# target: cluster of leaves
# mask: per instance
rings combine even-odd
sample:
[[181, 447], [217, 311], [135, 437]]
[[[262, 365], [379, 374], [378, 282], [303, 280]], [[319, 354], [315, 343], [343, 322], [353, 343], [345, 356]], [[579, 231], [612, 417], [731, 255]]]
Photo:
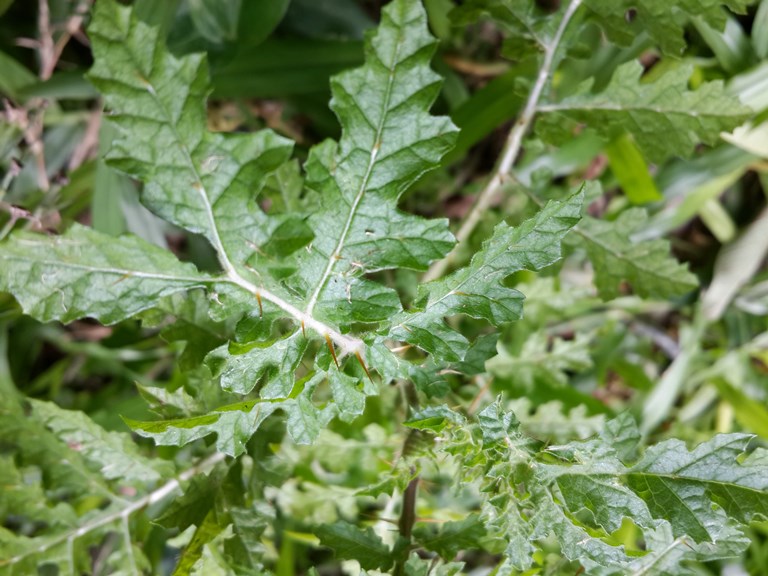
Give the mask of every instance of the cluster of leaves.
[[[734, 560], [753, 570], [767, 553], [768, 475], [766, 388], [765, 190], [764, 98], [759, 87], [768, 80], [768, 1], [692, 2], [573, 0], [547, 5], [527, 0], [468, 0], [452, 10], [450, 0], [391, 0], [375, 28], [307, 75], [311, 89], [287, 82], [277, 94], [231, 81], [246, 62], [266, 73], [266, 61], [338, 46], [338, 34], [357, 37], [372, 19], [350, 0], [348, 21], [335, 20], [315, 6], [316, 30], [298, 15], [312, 3], [279, 1], [257, 10], [247, 2], [138, 2], [131, 7], [100, 0], [92, 6], [87, 33], [94, 61], [86, 79], [99, 91], [46, 72], [41, 83], [1, 52], [0, 64], [12, 72], [0, 86], [10, 97], [0, 152], [8, 168], [1, 192], [0, 291], [0, 380], [1, 572], [239, 574], [356, 571], [450, 575], [481, 567], [497, 573], [696, 574]], [[35, 125], [44, 100], [75, 93], [105, 109], [101, 156], [55, 181], [72, 149], [58, 147], [74, 112], [54, 102], [59, 123]], [[222, 96], [278, 96], [311, 119], [322, 140], [281, 119], [239, 131], [218, 131], [205, 99], [211, 91]], [[349, 50], [362, 50], [362, 66], [331, 76], [329, 83], [337, 128], [318, 107], [330, 75]], [[499, 51], [516, 63], [470, 93], [458, 70], [480, 78], [500, 66], [474, 60]], [[50, 69], [51, 32], [40, 24], [41, 52]], [[500, 153], [488, 134], [500, 127], [508, 133]], [[438, 48], [446, 81], [430, 67]], [[695, 270], [673, 256], [668, 235]], [[445, 216], [459, 205], [456, 233]], [[168, 238], [182, 238], [187, 247], [169, 248]], [[37, 17], [46, 23], [48, 3], [43, 0]], [[734, 14], [753, 24], [748, 35]], [[140, 207], [133, 180], [142, 182]], [[701, 277], [710, 287], [698, 297]]]

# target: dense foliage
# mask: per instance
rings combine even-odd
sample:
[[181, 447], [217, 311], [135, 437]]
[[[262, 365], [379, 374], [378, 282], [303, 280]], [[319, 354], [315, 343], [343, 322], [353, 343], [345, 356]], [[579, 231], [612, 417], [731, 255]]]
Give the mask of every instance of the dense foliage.
[[0, 574], [576, 574], [651, 574], [764, 573], [768, 560], [768, 332], [767, 217], [768, 1], [468, 0], [393, 0], [382, 8], [369, 2], [282, 0], [266, 3], [200, 1], [0, 2], [4, 35], [19, 21], [30, 27], [37, 64], [10, 42], [0, 54], [0, 88], [7, 97], [0, 140], [3, 176], [0, 209]]

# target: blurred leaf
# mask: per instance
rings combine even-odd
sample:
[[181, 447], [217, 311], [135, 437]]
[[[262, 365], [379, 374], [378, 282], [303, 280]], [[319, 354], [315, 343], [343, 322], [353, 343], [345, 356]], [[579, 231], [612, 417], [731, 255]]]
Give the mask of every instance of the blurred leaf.
[[761, 0], [754, 18], [752, 26], [752, 33], [751, 38], [754, 50], [759, 59], [765, 59], [768, 55], [768, 2]]
[[436, 552], [442, 557], [448, 559], [455, 557], [460, 551], [482, 549], [481, 542], [486, 533], [483, 521], [475, 513], [460, 521], [444, 523], [437, 531], [431, 530], [422, 524], [414, 530], [414, 538], [425, 548]]
[[726, 93], [721, 82], [704, 83], [697, 91], [688, 91], [686, 84], [693, 68], [687, 66], [665, 74], [652, 83], [641, 82], [642, 67], [636, 60], [619, 66], [605, 90], [597, 94], [590, 93], [592, 83], [588, 81], [579, 88], [578, 92], [558, 103], [539, 107], [545, 115], [536, 122], [536, 132], [551, 142], [562, 143], [572, 137], [579, 123], [587, 123], [606, 139], [611, 140], [627, 132], [632, 135], [638, 147], [648, 160], [659, 163], [672, 155], [690, 156], [698, 142], [714, 144], [722, 131], [728, 131], [739, 125], [748, 117], [750, 110]]
[[702, 310], [705, 317], [711, 321], [719, 319], [736, 294], [755, 274], [768, 253], [768, 210], [764, 209], [757, 217], [735, 241], [721, 248], [715, 263], [714, 276], [702, 299]]
[[52, 99], [81, 100], [91, 100], [97, 97], [98, 93], [89, 82], [85, 80], [83, 72], [77, 71], [57, 72], [50, 79], [43, 81], [36, 80], [26, 84], [17, 91], [18, 96], [24, 100], [36, 97]]
[[[189, 13], [197, 31], [209, 42], [213, 44], [220, 44], [233, 41], [237, 38], [237, 33], [242, 0], [226, 0], [222, 1], [208, 0], [188, 0]], [[274, 6], [277, 2], [268, 2], [266, 6]], [[261, 3], [260, 8], [266, 4]], [[267, 23], [270, 17], [267, 16]]]
[[723, 133], [722, 138], [726, 141], [734, 145], [751, 154], [764, 158], [768, 158], [768, 122], [764, 122], [756, 126], [749, 122], [736, 128], [730, 133]]
[[728, 83], [727, 90], [730, 94], [738, 97], [742, 103], [750, 107], [756, 111], [762, 111], [768, 108], [768, 62], [763, 62], [758, 65], [746, 71], [731, 77]]
[[724, 379], [719, 378], [715, 378], [713, 382], [719, 394], [724, 401], [729, 403], [734, 409], [736, 419], [745, 429], [760, 435], [763, 439], [768, 438], [768, 410], [763, 403], [755, 399], [751, 398], [739, 389], [731, 385]]
[[[4, 52], [0, 51], [0, 92], [15, 100], [21, 98], [21, 91], [27, 86], [36, 82], [37, 80], [36, 76], [26, 68]], [[5, 8], [7, 9], [10, 5], [10, 0], [8, 4]]]
[[698, 317], [692, 326], [682, 326], [680, 340], [681, 350], [664, 372], [661, 378], [655, 383], [654, 387], [646, 398], [643, 408], [641, 428], [644, 434], [650, 433], [668, 417], [691, 373], [695, 361], [701, 352], [700, 338], [704, 327], [702, 322]]
[[502, 346], [499, 347], [498, 355], [487, 361], [486, 367], [489, 372], [501, 379], [510, 381], [523, 389], [531, 390], [545, 383], [554, 386], [567, 386], [570, 374], [584, 371], [592, 366], [592, 360], [589, 353], [590, 339], [589, 334], [579, 334], [572, 340], [554, 339], [550, 343], [545, 334], [534, 334], [526, 340], [518, 354], [513, 355]]
[[643, 228], [647, 215], [643, 209], [633, 208], [622, 213], [616, 221], [612, 222], [585, 217], [579, 225], [578, 230], [595, 270], [595, 283], [602, 298], [611, 299], [621, 295], [621, 281], [628, 281], [634, 292], [644, 297], [668, 298], [684, 294], [697, 286], [697, 279], [681, 264], [670, 255], [669, 244], [663, 240], [652, 240], [639, 242], [632, 239], [633, 232]]
[[624, 193], [633, 204], [643, 204], [659, 200], [662, 198], [650, 174], [648, 166], [631, 138], [628, 134], [624, 134], [611, 141], [605, 149], [613, 172], [620, 184]]
[[685, 47], [684, 32], [684, 25], [689, 18], [696, 17], [716, 30], [722, 30], [727, 20], [726, 12], [721, 8], [724, 3], [732, 12], [744, 14], [751, 0], [682, 0], [672, 3], [661, 0], [587, 0], [585, 3], [611, 39], [622, 44], [629, 44], [640, 30], [646, 30], [654, 41], [659, 44], [663, 52], [676, 56], [680, 55]]
[[291, 0], [286, 14], [279, 29], [292, 32], [306, 38], [325, 39], [331, 40], [345, 38], [352, 40], [362, 40], [365, 30], [372, 28], [375, 24], [359, 3], [354, 0]]
[[721, 66], [730, 73], [741, 71], [749, 65], [751, 60], [751, 46], [749, 40], [737, 20], [733, 16], [727, 15], [723, 31], [714, 29], [700, 17], [693, 17], [692, 22], [705, 41], [712, 50]]
[[134, 12], [139, 19], [161, 30], [162, 36], [171, 24], [176, 13], [181, 0], [166, 0], [159, 2], [152, 0], [135, 0], [133, 7]]
[[213, 71], [214, 96], [218, 98], [231, 97], [274, 98], [320, 92], [324, 93], [328, 90], [330, 77], [345, 69], [360, 65], [363, 59], [362, 43], [355, 41], [327, 40], [271, 39], [253, 50], [243, 50], [224, 64], [217, 66]]
[[493, 79], [487, 84], [472, 94], [470, 98], [452, 113], [452, 119], [461, 130], [455, 148], [446, 156], [445, 163], [450, 164], [463, 157], [470, 148], [500, 125], [516, 116], [522, 106], [523, 98], [518, 92], [517, 87], [520, 71], [516, 68]]
[[322, 525], [315, 528], [314, 532], [320, 539], [322, 545], [331, 548], [339, 559], [354, 559], [358, 561], [363, 569], [368, 570], [375, 569], [388, 570], [393, 564], [392, 552], [370, 528], [364, 531], [351, 524], [341, 521], [331, 524]]
[[115, 172], [102, 158], [107, 151], [115, 131], [107, 122], [103, 121], [100, 127], [99, 138], [99, 158], [97, 162], [93, 193], [92, 210], [93, 228], [100, 232], [114, 236], [118, 236], [126, 230], [126, 225], [122, 210], [121, 199], [123, 195], [129, 193], [128, 189], [133, 185], [127, 176]]

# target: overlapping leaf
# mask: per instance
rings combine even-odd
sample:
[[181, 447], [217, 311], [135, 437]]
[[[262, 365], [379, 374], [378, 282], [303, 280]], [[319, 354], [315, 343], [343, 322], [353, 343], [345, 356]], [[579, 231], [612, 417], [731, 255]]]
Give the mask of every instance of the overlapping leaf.
[[557, 103], [541, 106], [543, 116], [536, 122], [536, 130], [543, 137], [555, 143], [562, 143], [573, 137], [575, 127], [580, 123], [585, 123], [609, 141], [627, 132], [632, 135], [639, 148], [650, 161], [660, 162], [674, 155], [689, 156], [700, 142], [714, 144], [722, 131], [729, 131], [742, 123], [751, 111], [724, 91], [722, 82], [717, 81], [705, 83], [694, 91], [687, 90], [687, 82], [693, 70], [689, 65], [667, 72], [653, 82], [643, 83], [640, 78], [644, 69], [637, 61], [631, 61], [617, 68], [608, 86], [601, 93], [591, 93], [591, 81], [586, 82], [577, 93]]
[[393, 318], [393, 326], [389, 333], [390, 338], [412, 343], [431, 353], [440, 360], [455, 361], [462, 359], [469, 344], [463, 336], [447, 326], [443, 318], [451, 315], [462, 314], [487, 321], [496, 326], [521, 318], [523, 295], [518, 291], [504, 286], [503, 280], [515, 272], [522, 270], [539, 270], [560, 259], [562, 237], [579, 221], [584, 194], [580, 191], [563, 201], [551, 201], [534, 217], [514, 228], [502, 222], [495, 229], [493, 235], [473, 257], [469, 265], [443, 278], [419, 287], [417, 311], [403, 313]]
[[[184, 443], [217, 431], [219, 446], [228, 453], [237, 454], [261, 421], [281, 402], [294, 438], [309, 441], [334, 411], [319, 411], [304, 395], [288, 398], [309, 339], [330, 336], [344, 353], [362, 353], [360, 341], [340, 335], [336, 327], [354, 322], [379, 322], [402, 309], [396, 291], [364, 278], [366, 273], [397, 267], [424, 269], [454, 245], [446, 220], [428, 221], [397, 209], [398, 196], [426, 171], [434, 167], [455, 140], [456, 130], [448, 119], [427, 113], [439, 90], [440, 77], [428, 68], [435, 43], [427, 31], [426, 16], [420, 4], [398, 0], [385, 9], [378, 33], [367, 41], [367, 65], [333, 79], [333, 106], [343, 127], [340, 143], [326, 142], [314, 148], [306, 165], [311, 192], [307, 201], [308, 217], [300, 213], [293, 179], [289, 214], [265, 215], [255, 201], [268, 173], [284, 163], [291, 153], [291, 142], [267, 130], [252, 134], [219, 134], [206, 131], [207, 64], [202, 56], [172, 57], [157, 32], [132, 16], [130, 10], [110, 1], [98, 2], [89, 31], [96, 60], [89, 79], [100, 89], [121, 135], [107, 157], [112, 165], [146, 182], [142, 200], [155, 212], [176, 225], [205, 236], [217, 252], [224, 276], [208, 278], [168, 254], [132, 238], [106, 239], [80, 226], [55, 239], [21, 235], [8, 242], [0, 253], [6, 262], [0, 285], [15, 294], [28, 312], [42, 319], [73, 320], [87, 315], [111, 323], [153, 306], [164, 295], [202, 285], [212, 289], [218, 320], [227, 314], [257, 317], [264, 329], [237, 332], [252, 337], [269, 335], [273, 319], [288, 316], [295, 321], [293, 332], [276, 341], [222, 346], [209, 354], [208, 363], [225, 388], [245, 395], [263, 379], [260, 395], [272, 402], [236, 409], [225, 407], [203, 416], [176, 422], [136, 423], [138, 431], [164, 443]], [[375, 391], [341, 373], [330, 379], [331, 392], [346, 419], [362, 412], [365, 396]], [[314, 379], [322, 379], [329, 360], [315, 368]]]
[[[140, 454], [127, 434], [108, 433], [82, 413], [65, 411], [47, 402], [32, 400], [32, 408], [28, 413], [12, 384], [0, 372], [0, 444], [14, 449], [0, 460], [4, 489], [0, 491], [0, 514], [10, 523], [0, 529], [0, 574], [9, 575], [38, 573], [38, 565], [46, 564], [57, 567], [62, 571], [88, 571], [91, 559], [89, 548], [99, 542], [110, 528], [110, 522], [97, 523], [99, 517], [119, 517], [117, 510], [130, 504], [116, 490], [119, 481], [123, 481], [126, 488], [133, 488], [157, 482], [172, 471], [170, 464], [160, 461], [154, 462]], [[12, 531], [13, 522], [35, 527], [33, 531]], [[90, 522], [94, 524], [87, 530], [79, 531]]]
[[684, 25], [693, 17], [698, 17], [717, 29], [722, 29], [726, 21], [726, 13], [723, 9], [723, 4], [736, 13], [745, 13], [750, 0], [682, 0], [671, 2], [664, 0], [584, 0], [586, 5], [611, 39], [622, 44], [630, 44], [641, 31], [646, 31], [665, 53], [680, 55], [686, 45], [684, 38]]
[[[674, 439], [652, 447], [636, 463], [640, 434], [632, 418], [626, 414], [607, 423], [597, 437], [545, 449], [559, 460], [513, 467], [509, 460], [537, 459], [534, 448], [519, 431], [516, 418], [497, 402], [477, 416], [486, 462], [483, 482], [488, 490], [501, 490], [498, 498], [489, 500], [489, 532], [507, 540], [507, 563], [520, 571], [531, 567], [531, 544], [554, 533], [566, 557], [582, 564], [590, 574], [613, 574], [662, 569], [687, 574], [684, 561], [713, 559], [738, 554], [749, 542], [737, 526], [768, 515], [768, 458], [761, 448], [742, 460], [752, 436], [741, 434], [719, 435], [689, 451], [685, 444]], [[631, 519], [643, 532], [647, 550], [630, 554], [610, 541], [609, 536], [621, 528], [625, 519]], [[444, 450], [461, 454], [469, 462], [478, 463], [477, 450], [458, 447], [467, 440], [465, 432], [456, 435], [457, 446], [445, 445]]]
[[58, 438], [83, 455], [88, 462], [97, 467], [102, 476], [107, 479], [141, 484], [155, 482], [172, 475], [174, 469], [168, 463], [161, 461], [153, 461], [141, 455], [129, 434], [106, 431], [95, 423], [84, 413], [77, 411], [66, 411], [52, 403], [32, 400], [33, 415], [43, 422]]
[[545, 46], [559, 24], [558, 19], [538, 4], [523, 0], [468, 0], [457, 7], [450, 13], [454, 24], [466, 25], [474, 22], [483, 14], [488, 14], [498, 23], [502, 24], [511, 34], [510, 42], [514, 44], [516, 55], [520, 55], [523, 46], [535, 53]]
[[25, 312], [43, 321], [58, 320], [65, 322], [88, 316], [109, 324], [128, 318], [156, 304], [159, 298], [171, 293], [205, 285], [211, 279], [198, 272], [194, 266], [179, 262], [172, 254], [136, 237], [114, 238], [85, 227], [75, 224], [64, 235], [53, 237], [28, 233], [15, 234], [0, 246], [0, 288], [15, 295]]
[[696, 288], [698, 283], [696, 277], [688, 271], [687, 267], [679, 262], [671, 255], [669, 241], [661, 240], [635, 241], [631, 239], [632, 234], [641, 230], [648, 214], [642, 209], [636, 208], [622, 213], [616, 221], [610, 222], [587, 217], [580, 223], [578, 232], [595, 271], [595, 284], [601, 297], [607, 300], [621, 295], [621, 283], [626, 280], [634, 292], [643, 297], [667, 298], [679, 296]]
[[436, 44], [426, 30], [426, 16], [419, 3], [397, 0], [384, 9], [377, 33], [366, 45], [366, 64], [361, 68], [340, 74], [332, 80], [332, 106], [342, 126], [342, 137], [338, 144], [327, 141], [313, 148], [306, 166], [307, 184], [314, 193], [310, 199], [316, 207], [307, 221], [315, 237], [308, 249], [297, 253], [297, 276], [288, 280], [290, 284], [306, 301], [306, 310], [331, 323], [372, 322], [387, 318], [400, 310], [399, 298], [394, 291], [365, 279], [365, 273], [398, 267], [422, 270], [449, 250], [454, 242], [445, 220], [426, 220], [397, 210], [397, 199], [420, 175], [435, 166], [455, 141], [456, 130], [447, 117], [434, 117], [426, 112], [438, 94], [441, 79], [427, 66]]
[[101, 2], [96, 5], [89, 30], [95, 61], [88, 77], [102, 93], [111, 112], [110, 120], [120, 128], [121, 135], [108, 155], [110, 164], [144, 181], [145, 185], [142, 201], [160, 216], [185, 229], [204, 235], [219, 253], [220, 260], [240, 267], [255, 249], [268, 240], [270, 229], [278, 223], [265, 217], [254, 201], [266, 173], [288, 160], [293, 143], [267, 130], [252, 134], [223, 134], [207, 132], [205, 99], [209, 90], [208, 67], [203, 55], [193, 55], [178, 59], [168, 52], [158, 32], [132, 16], [131, 11], [111, 2]]

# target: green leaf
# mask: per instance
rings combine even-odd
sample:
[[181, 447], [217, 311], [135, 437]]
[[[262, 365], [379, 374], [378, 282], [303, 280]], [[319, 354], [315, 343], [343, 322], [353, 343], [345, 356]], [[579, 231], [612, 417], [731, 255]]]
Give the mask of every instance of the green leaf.
[[238, 345], [234, 344], [221, 346], [207, 355], [206, 361], [214, 376], [219, 376], [222, 388], [242, 394], [250, 392], [262, 377], [266, 376], [268, 385], [259, 392], [262, 398], [273, 398], [286, 397], [294, 386], [294, 374], [304, 355], [308, 342], [303, 336], [300, 330], [285, 338], [277, 342], [255, 343], [248, 345]]
[[680, 55], [686, 45], [684, 39], [684, 24], [693, 17], [698, 17], [716, 29], [722, 29], [726, 22], [726, 13], [721, 6], [725, 5], [736, 13], [744, 14], [751, 0], [679, 0], [675, 2], [667, 2], [663, 0], [585, 0], [585, 4], [611, 40], [626, 45], [630, 44], [641, 30], [645, 30], [666, 54]]
[[423, 270], [433, 261], [444, 256], [454, 243], [445, 220], [428, 220], [399, 211], [397, 202], [402, 193], [425, 172], [436, 166], [455, 140], [456, 130], [447, 118], [430, 116], [426, 111], [437, 96], [441, 79], [427, 67], [436, 44], [426, 31], [426, 15], [419, 3], [396, 0], [385, 8], [377, 34], [366, 43], [366, 65], [333, 78], [331, 106], [342, 125], [342, 137], [338, 144], [328, 141], [314, 147], [306, 164], [307, 184], [314, 193], [310, 200], [316, 207], [306, 221], [316, 236], [308, 250], [297, 252], [296, 265], [297, 275], [289, 283], [306, 301], [306, 312], [335, 323], [371, 322], [385, 319], [400, 310], [400, 300], [395, 292], [364, 278], [367, 273], [399, 267]]
[[177, 59], [167, 52], [157, 30], [132, 17], [130, 10], [112, 2], [103, 2], [96, 6], [89, 32], [95, 59], [89, 78], [103, 94], [107, 107], [113, 110], [109, 120], [117, 125], [121, 134], [107, 157], [111, 165], [146, 182], [142, 201], [159, 216], [189, 231], [204, 235], [218, 252], [223, 266], [242, 266], [254, 249], [268, 239], [270, 227], [277, 223], [268, 220], [254, 201], [254, 194], [266, 174], [288, 159], [292, 149], [291, 142], [267, 130], [251, 134], [224, 134], [207, 132], [205, 102], [208, 89], [208, 73], [206, 61], [200, 54]]
[[655, 185], [647, 164], [631, 138], [625, 133], [613, 140], [605, 149], [611, 168], [627, 198], [634, 204], [641, 204], [661, 200], [662, 196]]
[[589, 351], [591, 337], [587, 334], [580, 334], [570, 341], [558, 338], [549, 339], [543, 332], [530, 335], [519, 352], [513, 355], [502, 346], [498, 347], [498, 354], [486, 363], [487, 371], [505, 382], [509, 382], [515, 389], [532, 390], [537, 386], [544, 385], [566, 387], [568, 383], [568, 374], [582, 372], [593, 366]]
[[579, 220], [584, 192], [578, 191], [564, 201], [551, 201], [537, 215], [514, 228], [503, 222], [496, 226], [493, 235], [473, 257], [469, 265], [443, 278], [420, 286], [417, 300], [421, 310], [399, 314], [392, 321], [394, 325], [389, 334], [390, 338], [412, 343], [431, 353], [440, 360], [457, 361], [462, 359], [468, 347], [468, 340], [445, 325], [444, 317], [459, 314], [465, 314], [474, 318], [483, 319], [496, 326], [521, 318], [523, 294], [502, 284], [505, 278], [519, 270], [539, 270], [557, 261], [561, 255], [560, 244], [562, 239]]
[[437, 553], [443, 558], [449, 560], [453, 558], [462, 550], [482, 549], [481, 542], [486, 533], [484, 524], [479, 515], [471, 514], [462, 520], [455, 522], [448, 522], [442, 525], [438, 531], [431, 530], [424, 526], [417, 527], [414, 531], [414, 537], [422, 546]]
[[660, 520], [668, 522], [674, 537], [688, 536], [695, 542], [716, 542], [730, 531], [727, 517], [744, 524], [755, 517], [765, 517], [768, 512], [768, 481], [765, 476], [767, 460], [764, 451], [758, 450], [739, 464], [738, 458], [746, 449], [752, 436], [741, 434], [719, 435], [689, 452], [682, 441], [672, 440], [651, 447], [637, 464], [626, 468], [618, 459], [609, 433], [602, 438], [559, 448], [555, 451], [564, 454], [570, 449], [575, 462], [569, 466], [544, 466], [544, 476], [555, 479], [567, 509], [587, 525], [601, 528], [609, 533], [619, 529], [623, 517], [631, 518], [636, 525], [655, 531]]
[[465, 418], [460, 414], [450, 409], [446, 406], [432, 406], [417, 412], [404, 422], [405, 426], [418, 430], [427, 430], [439, 433], [449, 424], [461, 425], [465, 422]]
[[127, 425], [139, 435], [153, 439], [158, 445], [175, 445], [180, 446], [212, 434], [217, 434], [216, 445], [218, 450], [231, 456], [237, 456], [243, 453], [246, 443], [264, 420], [276, 410], [277, 404], [266, 402], [245, 401], [237, 404], [218, 408], [205, 415], [179, 419], [144, 422], [124, 418]]
[[313, 39], [297, 37], [285, 38], [270, 37], [255, 50], [242, 51], [213, 69], [213, 95], [217, 98], [247, 97], [252, 98], [282, 98], [317, 94], [326, 95], [330, 76], [349, 68], [360, 65], [363, 60], [363, 42], [332, 38], [326, 39]]
[[[216, 432], [221, 451], [239, 455], [251, 433], [278, 405], [287, 415], [289, 432], [298, 442], [309, 442], [338, 410], [345, 420], [361, 413], [373, 387], [354, 385], [340, 374], [331, 378], [332, 395], [342, 405], [319, 408], [309, 398], [308, 390], [288, 399], [309, 338], [330, 338], [329, 346], [340, 346], [340, 357], [355, 353], [363, 363], [363, 342], [336, 329], [357, 322], [380, 322], [402, 309], [397, 292], [365, 277], [369, 273], [400, 267], [422, 270], [454, 246], [446, 220], [427, 220], [398, 210], [398, 199], [409, 186], [438, 163], [455, 140], [456, 130], [447, 118], [431, 116], [427, 111], [438, 94], [441, 79], [428, 68], [436, 42], [428, 33], [425, 12], [419, 4], [398, 0], [385, 9], [380, 30], [366, 42], [366, 65], [332, 80], [333, 106], [343, 128], [339, 144], [328, 141], [313, 148], [306, 166], [309, 194], [303, 199], [293, 180], [285, 194], [283, 210], [266, 215], [255, 202], [270, 173], [284, 164], [291, 152], [290, 142], [265, 129], [253, 134], [215, 134], [206, 130], [207, 64], [202, 56], [173, 57], [165, 48], [161, 33], [133, 17], [128, 9], [108, 0], [96, 6], [89, 31], [96, 60], [89, 77], [102, 93], [120, 134], [107, 157], [111, 165], [146, 182], [142, 201], [164, 219], [191, 232], [204, 235], [216, 252], [224, 275], [214, 279], [189, 272], [189, 278], [168, 278], [172, 256], [164, 255], [165, 289], [153, 290], [145, 269], [126, 278], [141, 274], [141, 288], [121, 279], [118, 283], [134, 301], [104, 309], [98, 300], [106, 285], [89, 285], [88, 297], [100, 305], [73, 310], [82, 289], [65, 295], [63, 312], [54, 315], [47, 310], [62, 299], [46, 289], [44, 314], [27, 304], [40, 317], [66, 320], [90, 314], [103, 321], [116, 321], [151, 306], [160, 297], [172, 291], [213, 283], [211, 315], [218, 321], [247, 314], [251, 327], [257, 302], [262, 329], [245, 329], [249, 338], [269, 336], [273, 320], [287, 316], [297, 324], [277, 341], [223, 345], [209, 354], [207, 362], [225, 389], [246, 395], [263, 379], [260, 397], [276, 401], [216, 409], [207, 415], [150, 423], [131, 422], [137, 431], [163, 444], [183, 444]], [[318, 386], [332, 358], [323, 356], [311, 387]], [[108, 249], [136, 240], [122, 239]], [[160, 260], [159, 251], [145, 251]], [[104, 298], [116, 295], [111, 288]]]
[[348, 422], [352, 421], [364, 411], [365, 407], [366, 397], [370, 395], [374, 395], [378, 393], [378, 387], [366, 378], [361, 381], [358, 378], [350, 376], [339, 371], [332, 370], [328, 374], [328, 379], [335, 404], [338, 409], [341, 420]]
[[338, 521], [332, 524], [326, 524], [315, 528], [314, 532], [320, 539], [322, 545], [331, 548], [339, 559], [356, 559], [364, 570], [376, 569], [387, 570], [391, 567], [393, 560], [391, 551], [373, 531], [370, 527], [364, 531], [349, 523], [342, 521]]
[[670, 254], [669, 243], [665, 240], [634, 241], [632, 235], [642, 230], [647, 220], [647, 213], [642, 209], [636, 208], [625, 211], [613, 222], [586, 217], [579, 225], [577, 232], [581, 237], [595, 271], [595, 284], [602, 299], [611, 299], [621, 295], [621, 283], [626, 280], [636, 294], [645, 297], [668, 298], [682, 295], [696, 288], [698, 283], [696, 278]]
[[50, 402], [30, 400], [34, 415], [62, 440], [74, 450], [81, 453], [87, 461], [97, 465], [100, 472], [106, 479], [145, 483], [155, 482], [171, 475], [173, 471], [171, 464], [160, 460], [150, 460], [141, 455], [129, 435], [116, 432], [108, 432], [96, 424], [82, 412], [64, 410]]
[[746, 450], [753, 436], [745, 434], [721, 434], [689, 451], [680, 440], [670, 440], [651, 447], [640, 461], [628, 471], [627, 477], [630, 488], [642, 496], [654, 516], [670, 520], [675, 536], [687, 535], [698, 541], [716, 541], [723, 528], [723, 514], [741, 523], [748, 523], [754, 518], [768, 519], [768, 452], [759, 448], [737, 465], [737, 460]]
[[172, 576], [186, 576], [193, 573], [192, 571], [198, 562], [203, 556], [205, 546], [212, 542], [226, 527], [221, 524], [217, 518], [215, 512], [212, 510], [207, 513], [204, 519], [196, 528], [192, 539], [182, 552], [179, 558], [175, 569]]
[[[475, 446], [459, 449], [466, 441], [466, 434], [453, 433], [456, 440], [439, 443], [446, 452], [463, 454], [465, 474], [483, 462], [480, 488], [498, 495], [487, 502], [489, 518], [485, 523], [489, 532], [507, 542], [507, 562], [520, 571], [531, 567], [531, 544], [553, 532], [565, 558], [580, 562], [587, 572], [600, 574], [631, 573], [644, 569], [651, 573], [680, 573], [688, 573], [683, 567], [686, 561], [722, 558], [740, 553], [749, 542], [735, 526], [766, 515], [768, 457], [762, 448], [741, 460], [750, 438], [743, 434], [720, 435], [690, 451], [677, 439], [651, 447], [637, 463], [632, 464], [641, 437], [633, 420], [627, 413], [607, 423], [596, 438], [545, 448], [550, 458], [534, 457], [535, 446], [503, 421], [509, 414], [496, 403], [485, 410], [477, 425], [483, 431], [482, 450]], [[629, 553], [612, 538], [629, 518], [642, 533], [646, 550]], [[489, 439], [507, 439], [504, 443], [485, 441]], [[526, 462], [525, 453], [535, 458]]]
[[641, 82], [643, 68], [639, 62], [631, 61], [617, 68], [608, 86], [597, 94], [591, 93], [592, 81], [585, 82], [576, 93], [559, 102], [540, 106], [541, 115], [536, 123], [536, 132], [550, 142], [561, 144], [572, 138], [578, 124], [587, 124], [609, 142], [629, 132], [646, 158], [653, 162], [660, 162], [672, 156], [690, 156], [699, 143], [716, 144], [721, 132], [731, 130], [748, 118], [751, 111], [736, 98], [728, 94], [720, 81], [704, 83], [695, 91], [687, 90], [687, 82], [694, 70], [688, 65], [668, 71], [653, 82]]
[[135, 237], [115, 238], [75, 224], [65, 234], [55, 237], [46, 237], [40, 234], [22, 233], [15, 234], [0, 244], [0, 289], [13, 293], [25, 312], [43, 321], [58, 320], [66, 322], [85, 317], [93, 317], [106, 324], [111, 324], [132, 316], [155, 305], [159, 298], [172, 293], [206, 285], [211, 279], [197, 271], [193, 265], [180, 262], [170, 253]]
[[483, 440], [483, 447], [487, 447], [497, 443], [510, 440], [510, 438], [518, 436], [519, 422], [517, 418], [513, 412], [509, 412], [503, 409], [501, 398], [497, 398], [496, 402], [489, 405], [479, 413], [477, 417]]

